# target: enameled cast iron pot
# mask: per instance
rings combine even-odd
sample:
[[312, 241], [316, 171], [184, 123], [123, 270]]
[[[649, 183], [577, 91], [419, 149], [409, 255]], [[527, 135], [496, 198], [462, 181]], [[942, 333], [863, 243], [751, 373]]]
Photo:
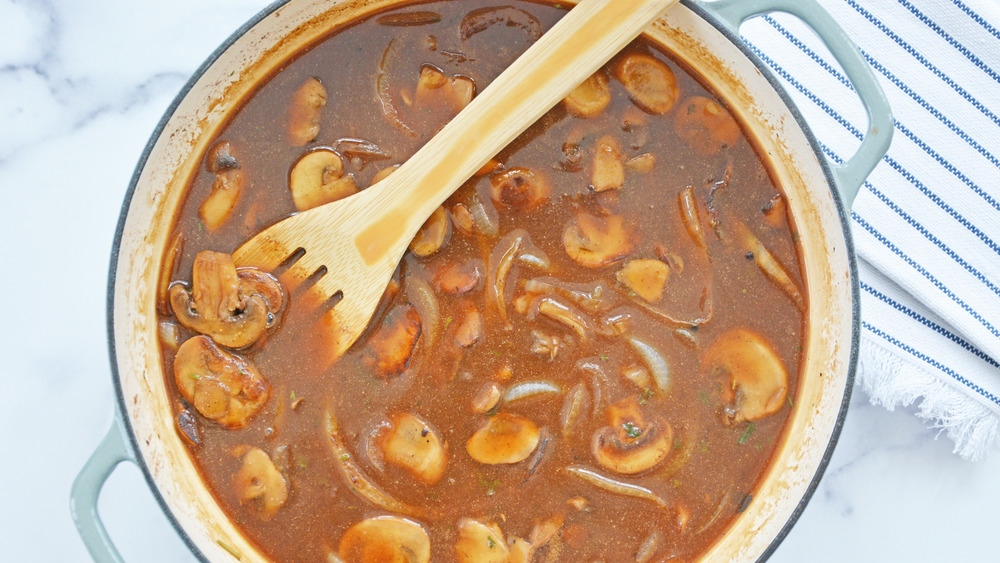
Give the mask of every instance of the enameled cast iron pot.
[[[647, 34], [697, 73], [728, 105], [770, 161], [775, 178], [781, 183], [799, 232], [810, 307], [804, 366], [786, 438], [748, 508], [709, 550], [707, 561], [750, 561], [767, 559], [788, 532], [812, 494], [831, 455], [846, 413], [856, 365], [859, 320], [857, 272], [846, 211], [863, 181], [888, 148], [893, 125], [887, 101], [856, 47], [814, 0], [686, 0], [658, 21]], [[121, 561], [97, 514], [97, 499], [108, 474], [123, 460], [139, 465], [164, 511], [198, 559], [232, 562], [236, 550], [246, 561], [264, 558], [227, 518], [204, 485], [175, 427], [158, 348], [156, 302], [158, 277], [172, 221], [183, 200], [186, 181], [200, 163], [200, 156], [225, 118], [269, 71], [340, 23], [393, 4], [399, 0], [292, 0], [273, 4], [240, 29], [203, 64], [170, 107], [151, 138], [132, 178], [116, 233], [109, 279], [109, 337], [117, 401], [115, 423], [73, 484], [71, 507], [80, 532], [95, 561]], [[737, 28], [748, 17], [774, 11], [793, 13], [814, 28], [844, 68], [867, 110], [870, 128], [856, 155], [843, 165], [834, 166], [822, 158], [815, 139], [772, 75], [739, 39]]]

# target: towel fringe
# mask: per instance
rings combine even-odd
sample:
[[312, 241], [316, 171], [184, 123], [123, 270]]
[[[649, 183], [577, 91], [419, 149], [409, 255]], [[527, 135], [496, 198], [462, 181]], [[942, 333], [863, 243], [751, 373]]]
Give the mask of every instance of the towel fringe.
[[867, 393], [872, 404], [883, 406], [892, 412], [897, 404], [906, 407], [919, 400], [917, 416], [932, 422], [932, 427], [941, 429], [956, 444], [953, 452], [970, 461], [982, 461], [1000, 436], [1000, 418], [986, 407], [977, 403], [942, 379], [886, 350], [878, 344], [863, 338], [859, 358], [858, 379]]

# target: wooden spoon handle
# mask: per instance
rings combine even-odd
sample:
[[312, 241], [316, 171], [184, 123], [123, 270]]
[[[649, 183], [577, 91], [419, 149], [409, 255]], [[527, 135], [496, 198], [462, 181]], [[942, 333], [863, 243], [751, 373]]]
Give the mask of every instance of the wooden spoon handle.
[[[484, 164], [637, 36], [658, 16], [678, 0], [583, 0], [548, 31], [411, 158], [394, 173], [385, 190], [375, 196], [372, 209], [380, 209], [381, 218], [359, 233], [354, 240], [362, 257], [375, 259], [396, 246], [400, 255], [427, 217]], [[399, 237], [388, 238], [385, 233], [399, 233]]]

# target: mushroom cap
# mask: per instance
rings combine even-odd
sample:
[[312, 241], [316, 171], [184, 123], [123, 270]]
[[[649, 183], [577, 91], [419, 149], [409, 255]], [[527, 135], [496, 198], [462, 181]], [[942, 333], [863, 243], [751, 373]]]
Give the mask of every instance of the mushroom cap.
[[343, 160], [339, 154], [329, 148], [321, 148], [309, 152], [298, 159], [289, 174], [289, 187], [296, 210], [303, 211], [350, 196], [358, 192], [354, 177], [350, 174], [343, 176]]
[[650, 55], [631, 53], [616, 60], [612, 68], [614, 76], [621, 82], [628, 92], [630, 99], [639, 107], [651, 114], [663, 114], [671, 110], [678, 97], [678, 89], [674, 74], [666, 64]]
[[286, 133], [288, 143], [293, 146], [302, 146], [315, 139], [319, 132], [321, 113], [327, 102], [327, 90], [317, 78], [312, 77], [304, 81], [292, 96], [288, 112], [288, 119]]
[[440, 436], [428, 423], [416, 416], [408, 413], [391, 415], [389, 429], [380, 438], [384, 458], [386, 462], [402, 467], [425, 484], [432, 485], [440, 480], [444, 473], [448, 461], [447, 448]]
[[442, 248], [446, 242], [451, 232], [449, 217], [443, 206], [439, 206], [425, 222], [409, 245], [410, 250], [419, 257], [426, 257], [432, 255]]
[[274, 515], [287, 501], [288, 493], [288, 487], [284, 477], [276, 467], [267, 453], [257, 447], [250, 447], [243, 456], [241, 468], [234, 474], [233, 483], [238, 492], [241, 503], [259, 499], [262, 516], [267, 519]]
[[609, 406], [607, 410], [609, 425], [595, 432], [592, 442], [592, 453], [600, 465], [617, 473], [630, 475], [643, 472], [654, 467], [664, 460], [672, 449], [672, 427], [658, 415], [646, 421], [642, 415], [638, 401], [635, 397], [630, 397]]
[[577, 214], [576, 219], [565, 228], [563, 235], [563, 242], [566, 252], [574, 261], [586, 267], [597, 268], [616, 262], [631, 253], [635, 246], [637, 237], [633, 229], [626, 225], [623, 217], [619, 215], [600, 217], [581, 212]]
[[490, 179], [491, 191], [491, 198], [494, 203], [524, 211], [531, 210], [548, 201], [552, 190], [551, 183], [545, 174], [521, 167], [515, 167], [495, 175]]
[[232, 348], [241, 348], [256, 342], [268, 327], [274, 313], [280, 309], [283, 303], [281, 290], [274, 278], [263, 272], [250, 268], [236, 269], [231, 256], [227, 254], [202, 250], [197, 256], [192, 269], [191, 291], [182, 283], [175, 283], [168, 289], [168, 297], [172, 311], [180, 323], [188, 329], [210, 336], [218, 344]]
[[430, 559], [430, 539], [421, 525], [409, 519], [390, 515], [383, 515], [362, 520], [345, 531], [341, 538], [338, 551], [339, 557], [346, 563], [428, 563]]
[[180, 345], [174, 360], [174, 372], [176, 384], [183, 397], [193, 405], [205, 417], [231, 428], [241, 428], [263, 406], [269, 395], [269, 386], [253, 365], [245, 360], [218, 348], [210, 337], [203, 335], [190, 338]]
[[609, 104], [611, 99], [610, 89], [608, 87], [608, 80], [605, 74], [599, 70], [570, 92], [563, 100], [563, 105], [568, 112], [576, 117], [585, 118], [595, 117], [601, 114]]
[[538, 444], [540, 436], [540, 431], [537, 425], [529, 419], [519, 415], [507, 413], [499, 413], [486, 420], [467, 442], [466, 447], [468, 453], [476, 461], [486, 464], [513, 464], [524, 460], [534, 451]]
[[621, 430], [609, 426], [596, 431], [592, 443], [592, 452], [599, 464], [605, 468], [617, 473], [630, 475], [643, 472], [656, 466], [666, 458], [672, 447], [672, 427], [661, 418], [655, 416], [645, 427], [633, 426], [642, 433], [635, 439], [622, 439]]
[[734, 422], [753, 421], [775, 413], [785, 404], [788, 390], [788, 372], [769, 342], [758, 333], [745, 329], [735, 329], [724, 333], [706, 349], [702, 359], [702, 366], [713, 373], [722, 372], [728, 376], [730, 385], [723, 385], [723, 397], [729, 404], [727, 414]]
[[455, 552], [457, 560], [461, 563], [508, 563], [509, 550], [502, 531], [496, 523], [485, 524], [477, 520], [466, 518], [459, 520], [458, 529], [459, 538], [455, 545]]

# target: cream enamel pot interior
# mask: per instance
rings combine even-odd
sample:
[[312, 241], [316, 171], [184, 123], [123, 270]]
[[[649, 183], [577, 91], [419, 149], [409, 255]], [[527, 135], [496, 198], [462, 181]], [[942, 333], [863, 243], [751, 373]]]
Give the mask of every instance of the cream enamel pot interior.
[[[845, 210], [864, 179], [887, 150], [893, 127], [888, 105], [869, 68], [841, 29], [813, 0], [724, 0], [713, 2], [688, 0], [674, 7], [647, 32], [724, 99], [770, 161], [774, 176], [782, 185], [799, 231], [810, 306], [804, 367], [786, 437], [749, 506], [705, 556], [709, 561], [750, 561], [767, 559], [794, 523], [815, 488], [830, 457], [846, 413], [856, 362], [859, 324], [857, 272]], [[272, 5], [239, 30], [204, 63], [171, 106], [149, 142], [135, 172], [125, 200], [113, 250], [109, 286], [109, 334], [117, 402], [116, 421], [73, 485], [71, 508], [81, 535], [96, 561], [121, 561], [97, 514], [97, 500], [107, 476], [123, 460], [140, 466], [164, 511], [198, 559], [220, 561], [265, 559], [227, 518], [204, 485], [175, 428], [158, 349], [156, 299], [158, 278], [174, 215], [182, 202], [186, 181], [226, 116], [268, 71], [342, 22], [393, 4], [398, 0], [292, 0]], [[788, 12], [800, 17], [818, 32], [848, 74], [868, 112], [869, 130], [856, 155], [843, 165], [826, 163], [801, 117], [762, 63], [739, 40], [737, 26], [750, 16], [774, 11]]]

